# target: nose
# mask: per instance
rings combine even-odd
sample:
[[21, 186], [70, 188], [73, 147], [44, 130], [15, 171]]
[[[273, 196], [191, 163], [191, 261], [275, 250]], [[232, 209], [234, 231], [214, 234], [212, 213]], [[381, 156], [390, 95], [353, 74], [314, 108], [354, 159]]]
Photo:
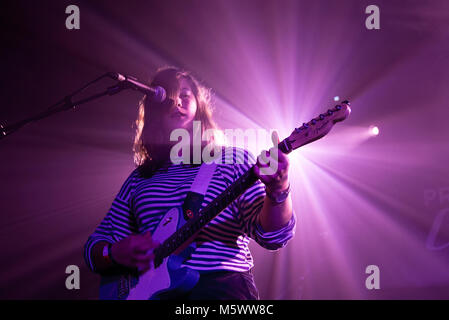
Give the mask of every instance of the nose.
[[175, 104], [177, 107], [181, 107], [182, 106], [182, 102], [180, 98], [178, 98], [180, 97], [176, 98], [176, 100]]
[[172, 100], [172, 107], [170, 109], [172, 110], [169, 112], [179, 112], [177, 111], [183, 109], [182, 102], [183, 101], [179, 98], [175, 99], [177, 100]]

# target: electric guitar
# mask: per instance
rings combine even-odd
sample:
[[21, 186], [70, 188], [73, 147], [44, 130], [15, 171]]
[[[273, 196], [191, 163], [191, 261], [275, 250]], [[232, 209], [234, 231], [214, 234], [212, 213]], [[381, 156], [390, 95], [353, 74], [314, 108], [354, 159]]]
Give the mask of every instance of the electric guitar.
[[[181, 207], [172, 208], [162, 218], [151, 238], [162, 244], [153, 250], [155, 258], [153, 262], [154, 266], [142, 274], [128, 272], [124, 274], [102, 276], [100, 287], [100, 299], [144, 300], [153, 299], [159, 299], [159, 295], [169, 291], [186, 292], [193, 288], [199, 279], [199, 272], [186, 267], [181, 267], [182, 263], [188, 258], [194, 249], [190, 245], [194, 240], [197, 234], [216, 216], [259, 179], [251, 168], [234, 182], [223, 192], [199, 212], [197, 216], [185, 221]], [[332, 128], [335, 124], [344, 120], [348, 117], [351, 111], [348, 101], [343, 101], [341, 105], [338, 105], [294, 130], [291, 135], [279, 143], [277, 148], [287, 155], [293, 150], [324, 137]]]

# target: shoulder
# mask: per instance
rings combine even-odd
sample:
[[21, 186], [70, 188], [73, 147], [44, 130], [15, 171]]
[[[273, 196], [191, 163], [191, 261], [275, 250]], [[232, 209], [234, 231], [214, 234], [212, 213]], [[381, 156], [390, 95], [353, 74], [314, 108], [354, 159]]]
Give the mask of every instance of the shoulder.
[[140, 174], [138, 168], [136, 168], [130, 173], [122, 185], [122, 186], [119, 192], [118, 197], [122, 199], [127, 199], [134, 189], [136, 184], [136, 180], [140, 178]]
[[142, 177], [140, 167], [136, 167], [129, 175], [127, 178], [127, 181], [131, 181], [134, 182], [138, 179]]

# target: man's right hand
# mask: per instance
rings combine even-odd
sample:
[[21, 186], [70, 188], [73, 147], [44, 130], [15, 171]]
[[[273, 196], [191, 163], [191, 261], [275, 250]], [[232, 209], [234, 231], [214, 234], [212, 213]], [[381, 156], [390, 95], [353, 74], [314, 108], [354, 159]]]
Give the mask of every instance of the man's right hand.
[[114, 260], [121, 265], [132, 268], [136, 268], [140, 272], [144, 272], [150, 268], [154, 259], [153, 249], [159, 246], [159, 242], [153, 241], [150, 231], [143, 234], [133, 234], [112, 245], [111, 250], [111, 254]]

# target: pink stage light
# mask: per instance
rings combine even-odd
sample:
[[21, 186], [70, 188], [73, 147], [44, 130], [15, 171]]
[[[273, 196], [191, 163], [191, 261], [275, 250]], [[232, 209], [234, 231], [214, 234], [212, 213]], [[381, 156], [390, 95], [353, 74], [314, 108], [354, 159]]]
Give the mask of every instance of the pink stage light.
[[380, 132], [378, 127], [376, 126], [372, 126], [371, 125], [370, 130], [371, 135], [375, 136], [379, 135]]

